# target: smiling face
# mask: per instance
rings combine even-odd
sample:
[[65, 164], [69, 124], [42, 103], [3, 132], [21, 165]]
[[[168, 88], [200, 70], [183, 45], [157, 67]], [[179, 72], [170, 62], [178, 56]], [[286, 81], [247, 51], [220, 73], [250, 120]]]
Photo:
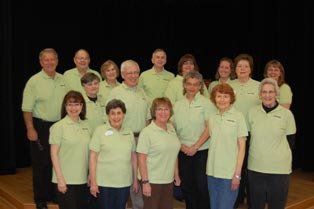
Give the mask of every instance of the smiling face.
[[98, 92], [99, 92], [99, 82], [96, 78], [96, 80], [91, 81], [83, 84], [83, 87], [85, 91], [88, 96], [94, 98], [96, 97]]
[[274, 65], [270, 65], [267, 69], [267, 73], [266, 71], [267, 77], [272, 78], [278, 82], [279, 79], [281, 75], [281, 71], [279, 67], [277, 67]]
[[160, 104], [159, 107], [158, 105], [155, 111], [155, 115], [156, 119], [154, 120], [158, 123], [161, 123], [166, 124], [168, 121], [171, 115], [171, 109], [168, 105], [164, 104]]
[[83, 105], [82, 103], [69, 101], [69, 102], [66, 103], [66, 111], [68, 116], [73, 119], [78, 119], [80, 114], [82, 110]]
[[231, 71], [231, 66], [229, 62], [225, 60], [221, 61], [219, 66], [218, 68], [218, 72], [221, 79], [228, 79], [230, 77]]
[[111, 81], [116, 81], [117, 77], [117, 71], [113, 65], [110, 65], [109, 67], [104, 70], [105, 74], [106, 80]]
[[186, 93], [186, 94], [189, 98], [190, 96], [193, 97], [200, 91], [201, 87], [201, 83], [199, 79], [195, 78], [188, 78], [184, 84], [184, 86]]
[[136, 65], [130, 65], [122, 72], [122, 76], [124, 80], [125, 85], [127, 85], [129, 87], [136, 87], [138, 83], [139, 79], [140, 71]]
[[270, 107], [270, 108], [275, 106], [276, 102], [276, 98], [277, 96], [276, 91], [274, 85], [267, 83], [263, 85], [260, 91], [260, 97], [262, 101], [263, 105], [267, 106], [265, 107]]
[[217, 92], [215, 98], [215, 103], [218, 109], [222, 112], [224, 112], [230, 108], [231, 104], [231, 96], [229, 94]]
[[250, 64], [248, 60], [241, 60], [236, 64], [236, 68], [235, 68], [237, 76], [240, 79], [246, 79], [250, 78], [251, 71]]
[[52, 76], [54, 76], [56, 72], [56, 68], [58, 64], [58, 59], [56, 55], [54, 53], [50, 52], [45, 52], [41, 55], [40, 60], [40, 64], [47, 75]]
[[116, 107], [118, 108], [111, 109], [109, 112], [108, 116], [109, 122], [112, 127], [116, 129], [120, 129], [122, 126], [123, 121], [124, 117], [124, 115], [125, 115], [120, 107]]
[[79, 50], [75, 55], [74, 59], [74, 63], [75, 63], [77, 69], [85, 71], [86, 70], [89, 68], [90, 61], [90, 57], [88, 53], [86, 52], [88, 51], [83, 50]]

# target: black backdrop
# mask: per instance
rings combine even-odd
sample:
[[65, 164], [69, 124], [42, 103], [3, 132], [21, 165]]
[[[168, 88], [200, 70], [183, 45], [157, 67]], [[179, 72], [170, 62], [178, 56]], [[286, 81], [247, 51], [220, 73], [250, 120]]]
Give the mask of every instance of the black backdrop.
[[28, 78], [40, 70], [38, 59], [38, 54], [41, 49], [48, 47], [54, 47], [59, 54], [59, 62], [58, 71], [62, 73], [73, 66], [73, 55], [77, 49], [84, 48], [90, 52], [91, 58], [91, 68], [98, 70], [102, 62], [107, 59], [112, 59], [119, 64], [126, 59], [133, 59], [139, 62], [142, 70], [146, 70], [152, 66], [150, 60], [152, 51], [157, 48], [164, 48], [168, 55], [167, 69], [176, 73], [176, 65], [180, 57], [185, 53], [191, 53], [195, 55], [204, 77], [213, 79], [219, 58], [226, 56], [233, 58], [240, 53], [250, 53], [254, 58], [254, 71], [253, 78], [259, 80], [263, 79], [263, 67], [269, 59], [279, 59], [283, 64], [286, 71], [286, 79], [294, 92], [292, 109], [297, 123], [297, 146], [294, 152], [294, 167], [299, 167], [305, 170], [314, 170], [313, 140], [310, 136], [308, 124], [312, 124], [310, 116], [309, 101], [312, 95], [309, 90], [309, 72], [313, 66], [314, 53], [313, 12], [310, 1], [289, 3], [285, 0], [274, 0], [270, 3], [263, 1], [240, 0], [236, 1], [222, 0], [163, 0], [152, 2], [145, 0], [116, 0], [76, 2], [41, 1], [1, 0], [1, 27], [0, 31], [1, 43], [1, 120], [0, 163], [0, 174], [14, 173], [15, 169], [29, 165], [29, 151], [20, 108], [23, 88]]

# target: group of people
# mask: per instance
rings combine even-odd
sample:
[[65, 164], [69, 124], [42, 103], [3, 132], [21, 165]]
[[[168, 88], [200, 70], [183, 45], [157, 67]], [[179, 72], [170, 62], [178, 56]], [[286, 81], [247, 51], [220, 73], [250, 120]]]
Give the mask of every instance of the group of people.
[[[57, 72], [58, 54], [53, 48], [46, 48], [39, 53], [39, 60], [42, 70], [28, 79], [23, 93], [22, 110], [31, 150], [34, 198], [37, 209], [47, 209], [47, 202], [57, 202], [61, 209], [84, 209], [88, 208], [111, 209], [125, 209], [128, 199], [131, 199], [133, 209], [173, 209], [173, 185], [181, 187], [186, 209], [225, 209], [235, 208], [246, 198], [250, 209], [263, 209], [267, 203], [269, 208], [284, 208], [287, 198], [292, 159], [291, 151], [293, 147], [296, 130], [294, 117], [289, 108], [292, 102], [292, 92], [285, 80], [285, 71], [279, 60], [272, 60], [267, 63], [264, 72], [265, 78], [260, 82], [251, 78], [253, 70], [253, 58], [248, 54], [240, 54], [234, 60], [227, 57], [220, 59], [215, 80], [207, 88], [198, 67], [195, 57], [191, 54], [185, 54], [180, 58], [176, 76], [164, 68], [168, 58], [164, 49], [156, 49], [152, 55], [152, 68], [141, 73], [139, 64], [133, 60], [124, 60], [119, 68], [115, 62], [108, 60], [101, 65], [100, 73], [89, 68], [90, 58], [87, 50], [81, 49], [76, 52], [74, 58], [75, 68], [65, 71], [63, 75]], [[121, 84], [117, 79], [120, 74], [123, 79]]]

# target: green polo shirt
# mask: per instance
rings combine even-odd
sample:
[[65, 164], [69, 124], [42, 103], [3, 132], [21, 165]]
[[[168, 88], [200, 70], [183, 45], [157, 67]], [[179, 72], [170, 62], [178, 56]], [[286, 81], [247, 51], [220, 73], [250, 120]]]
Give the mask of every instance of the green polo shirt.
[[160, 184], [167, 184], [173, 182], [174, 178], [175, 165], [179, 150], [181, 145], [175, 131], [174, 127], [169, 123], [167, 125], [167, 131], [159, 127], [152, 121], [150, 125], [143, 129], [138, 139], [137, 152], [142, 153], [147, 155], [147, 168], [148, 178], [151, 183]]
[[291, 111], [279, 105], [275, 109], [268, 113], [265, 112], [261, 105], [259, 105], [252, 108], [248, 113], [248, 127], [251, 135], [248, 162], [248, 169], [254, 171], [265, 173], [278, 174], [290, 174], [292, 165], [292, 154], [286, 136], [296, 133], [296, 126], [294, 117]]
[[141, 73], [139, 80], [139, 87], [143, 88], [144, 91], [151, 101], [156, 98], [159, 97], [163, 97], [166, 89], [170, 80], [174, 79], [174, 74], [164, 69], [160, 72], [156, 72], [154, 68], [148, 70]]
[[[50, 129], [49, 143], [52, 144], [58, 145], [59, 147], [58, 157], [61, 168], [62, 173], [67, 184], [83, 184], [87, 183], [88, 171], [89, 150], [88, 146], [90, 141], [91, 135], [91, 130], [86, 120], [79, 120], [78, 122], [74, 122], [67, 116], [62, 119], [54, 124]], [[57, 179], [54, 169], [53, 172], [52, 182], [57, 183]]]
[[252, 79], [251, 78], [244, 84], [240, 83], [237, 79], [231, 81], [230, 84], [232, 87], [234, 91], [236, 96], [236, 100], [234, 104], [234, 108], [235, 107], [244, 114], [244, 118], [246, 115], [249, 109], [254, 106], [260, 104], [261, 102], [259, 98], [259, 86], [260, 82]]
[[232, 179], [236, 168], [238, 155], [238, 138], [248, 136], [248, 133], [245, 119], [242, 113], [234, 108], [232, 107], [221, 115], [217, 109], [216, 113], [210, 115], [209, 120], [210, 140], [209, 144], [206, 174], [217, 178]]
[[[167, 87], [165, 92], [165, 96], [169, 98], [172, 104], [173, 104], [177, 101], [181, 100], [182, 99], [186, 97], [183, 94], [183, 78], [181, 75], [177, 75], [175, 78], [170, 81]], [[204, 90], [203, 95], [207, 98], [209, 98], [209, 95], [206, 87], [204, 83]]]
[[53, 122], [60, 120], [61, 114], [61, 107], [64, 96], [67, 92], [64, 79], [60, 73], [56, 73], [54, 80], [50, 77], [42, 70], [31, 77], [27, 82], [23, 92], [23, 99], [21, 108], [23, 112], [32, 112], [33, 116], [34, 117]]
[[279, 104], [290, 104], [292, 103], [292, 99], [293, 95], [290, 87], [288, 84], [285, 83], [281, 85], [279, 89], [280, 90], [279, 99]]
[[[205, 127], [205, 122], [208, 121], [209, 115], [214, 112], [216, 112], [216, 108], [210, 100], [199, 93], [195, 97], [193, 101], [189, 103], [188, 99], [184, 97], [184, 98], [178, 101], [174, 105], [174, 114], [171, 119], [175, 127], [179, 138], [182, 144], [186, 145], [191, 146], [197, 141], [203, 132]], [[209, 142], [208, 139], [198, 150], [203, 150], [208, 149]]]
[[119, 86], [121, 83], [120, 84], [117, 80], [115, 85], [113, 88], [112, 86], [108, 84], [106, 80], [104, 80], [100, 82], [99, 89], [99, 94], [103, 96], [102, 97], [106, 100], [107, 100], [107, 98], [111, 90], [115, 87]]
[[[211, 82], [210, 83], [208, 87], [208, 91], [209, 95], [210, 95], [212, 91], [215, 86], [222, 83], [220, 80], [215, 80]], [[229, 84], [230, 84], [231, 80], [229, 79], [225, 82]]]
[[111, 127], [109, 123], [106, 123], [96, 128], [89, 146], [90, 149], [98, 154], [96, 169], [96, 181], [99, 186], [108, 187], [112, 187], [117, 188], [130, 186], [132, 183], [132, 169], [131, 156], [132, 152], [135, 152], [136, 147], [134, 137], [132, 131], [128, 128], [121, 128], [121, 130], [117, 130]]
[[[64, 72], [64, 77], [68, 90], [72, 90], [79, 91], [79, 92], [83, 93], [85, 92], [83, 86], [82, 88], [81, 79], [81, 75], [78, 70], [77, 68], [73, 68]], [[102, 79], [100, 75], [97, 71], [90, 69], [88, 69], [87, 72], [90, 72], [96, 74], [99, 78], [101, 82], [102, 80]]]
[[146, 122], [149, 118], [150, 120], [149, 104], [148, 100], [143, 90], [143, 89], [137, 87], [131, 88], [127, 87], [123, 82], [122, 84], [112, 90], [109, 94], [107, 100], [107, 104], [110, 100], [114, 99], [118, 99], [122, 100], [125, 104], [127, 110], [125, 116], [123, 124], [124, 127], [132, 128], [130, 129], [134, 132], [139, 132], [146, 126]]
[[86, 117], [88, 122], [90, 126], [92, 131], [94, 131], [96, 128], [98, 126], [105, 123], [107, 118], [106, 115], [105, 108], [106, 102], [102, 95], [99, 94], [98, 93], [96, 102], [91, 101], [85, 93], [84, 95], [84, 99], [86, 103]]

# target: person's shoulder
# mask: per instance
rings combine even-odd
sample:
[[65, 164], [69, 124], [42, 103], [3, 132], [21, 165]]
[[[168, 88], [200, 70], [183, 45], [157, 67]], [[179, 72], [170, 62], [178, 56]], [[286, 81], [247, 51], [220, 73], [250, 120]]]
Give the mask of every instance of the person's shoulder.
[[70, 68], [72, 69], [64, 70], [66, 71], [62, 74], [66, 76], [69, 75], [73, 74], [75, 72], [76, 68]]
[[164, 73], [165, 73], [169, 76], [173, 77], [174, 79], [175, 75], [175, 74], [166, 69], [164, 69]]

